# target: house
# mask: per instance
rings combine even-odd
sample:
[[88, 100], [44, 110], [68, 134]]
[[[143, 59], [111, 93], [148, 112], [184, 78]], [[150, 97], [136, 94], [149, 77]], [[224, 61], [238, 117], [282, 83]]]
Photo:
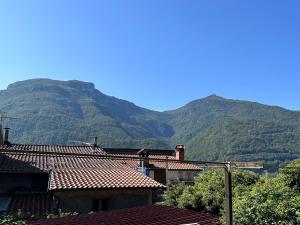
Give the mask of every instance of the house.
[[[66, 146], [44, 145], [28, 145], [10, 144], [10, 145], [0, 145], [0, 202], [3, 207], [2, 211], [12, 211], [16, 210], [20, 207], [23, 212], [39, 214], [53, 212], [59, 208], [64, 211], [71, 212], [75, 211], [81, 213], [93, 211], [101, 211], [147, 205], [151, 205], [155, 190], [164, 189], [164, 185], [154, 180], [131, 168], [125, 166], [118, 161], [106, 156], [107, 155], [101, 148], [92, 146]], [[23, 200], [23, 204], [19, 203]], [[30, 205], [35, 207], [28, 207]]]
[[0, 144], [0, 211], [15, 212], [19, 209], [23, 212], [34, 214], [38, 216], [55, 212], [59, 209], [68, 212], [86, 213], [91, 211], [95, 212], [134, 207], [151, 205], [158, 200], [166, 187], [165, 185], [174, 182], [183, 182], [188, 183], [193, 182], [193, 175], [202, 170], [198, 165], [184, 161], [184, 145], [176, 145], [176, 151], [170, 150], [130, 149], [122, 149], [102, 148], [96, 145], [86, 146], [42, 145], [31, 145], [13, 144], [8, 141], [8, 130], [6, 128], [4, 138]]
[[220, 225], [219, 218], [220, 217], [208, 214], [184, 209], [175, 208], [164, 206], [155, 205], [151, 206], [147, 206], [125, 209], [115, 210], [108, 212], [103, 212], [73, 216], [69, 216], [61, 218], [43, 220], [33, 221], [29, 222], [28, 225], [74, 225], [72, 224], [81, 225], [87, 225], [85, 224], [94, 225], [112, 225], [129, 225], [182, 225], [186, 224], [195, 225]]
[[[102, 148], [108, 155], [123, 157], [133, 157], [130, 159], [124, 159], [118, 160], [124, 165], [133, 168], [137, 169], [141, 169], [146, 168], [146, 172], [145, 170], [144, 173], [153, 179], [165, 185], [177, 183], [194, 184], [194, 177], [203, 169], [201, 166], [191, 162], [185, 161], [184, 153], [185, 147], [181, 144], [177, 144], [175, 150], [140, 149], [133, 149], [111, 148]], [[140, 159], [141, 160], [132, 159], [134, 158]]]

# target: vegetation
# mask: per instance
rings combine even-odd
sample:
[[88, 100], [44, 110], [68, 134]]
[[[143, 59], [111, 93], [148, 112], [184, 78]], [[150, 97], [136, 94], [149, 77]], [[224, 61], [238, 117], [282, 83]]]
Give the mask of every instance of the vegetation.
[[286, 110], [279, 107], [268, 106], [252, 102], [231, 100], [213, 95], [206, 98], [194, 101], [176, 110], [167, 112], [172, 116], [169, 122], [173, 127], [175, 133], [171, 138], [171, 143], [181, 142], [187, 144], [188, 157], [191, 159], [204, 160], [256, 161], [259, 160], [284, 162], [299, 158], [300, 134], [300, 112]]
[[[224, 175], [222, 170], [218, 169], [214, 169], [208, 171], [201, 174], [197, 177], [193, 186], [183, 186], [182, 184], [176, 185], [169, 187], [165, 194], [165, 200], [164, 202], [166, 205], [173, 206], [206, 212], [218, 215], [220, 215], [223, 209], [224, 201]], [[235, 194], [241, 194], [250, 189], [253, 184], [255, 184], [258, 179], [258, 175], [250, 171], [237, 170], [233, 172], [233, 189]]]
[[235, 199], [234, 204], [234, 220], [236, 225], [250, 225], [254, 224], [267, 225], [271, 224], [282, 225], [290, 224], [291, 225], [295, 225], [300, 223], [300, 195], [287, 186], [285, 184], [279, 177], [275, 178], [268, 176], [263, 176], [257, 184], [253, 188], [251, 191], [247, 192]]
[[26, 224], [25, 219], [22, 215], [18, 214], [3, 214], [5, 215], [0, 215], [0, 225], [24, 225]]
[[35, 215], [28, 212], [26, 213], [20, 211], [19, 209], [17, 213], [5, 214], [0, 215], [0, 225], [25, 225], [26, 223], [26, 221], [40, 219], [45, 219], [45, 218], [49, 219], [58, 218], [75, 215], [79, 215], [78, 214], [77, 212], [64, 212], [60, 209], [59, 209], [57, 214], [51, 214]]
[[279, 107], [268, 106], [252, 102], [231, 100], [226, 99], [214, 95], [191, 102], [177, 110], [162, 112], [156, 112], [139, 107], [130, 102], [105, 95], [96, 89], [93, 84], [79, 81], [57, 81], [46, 79], [34, 79], [11, 84], [6, 90], [0, 91], [0, 110], [6, 111], [9, 116], [21, 118], [17, 120], [6, 120], [4, 126], [12, 127], [11, 138], [14, 142], [42, 144], [77, 144], [81, 141], [92, 141], [93, 136], [98, 136], [99, 144], [106, 147], [156, 148], [161, 149], [171, 148], [177, 143], [184, 143], [187, 147], [187, 158], [197, 160], [207, 160], [254, 161], [258, 160], [273, 161], [280, 163], [298, 158], [300, 154], [300, 112], [287, 110]]
[[[295, 225], [300, 223], [300, 185], [299, 181], [300, 167], [300, 160], [296, 160], [285, 167], [294, 169], [282, 170], [275, 177], [267, 174], [260, 177], [251, 171], [235, 170], [232, 175], [233, 183], [233, 213], [235, 225], [250, 225], [254, 224], [267, 225], [271, 224], [278, 225]], [[212, 213], [218, 215], [222, 215], [222, 220], [224, 223], [224, 176], [221, 170], [212, 169], [207, 172], [200, 174], [197, 178], [194, 185], [184, 187], [180, 186], [171, 186], [166, 193], [165, 200], [165, 204], [173, 206], [185, 208]]]
[[181, 184], [177, 184], [179, 185], [173, 185], [168, 188], [165, 192], [165, 194], [164, 205], [171, 206], [178, 206], [180, 202], [179, 203], [179, 198], [182, 196], [183, 192], [185, 189], [185, 185]]
[[300, 182], [299, 178], [300, 174], [300, 160], [295, 160], [289, 164], [274, 177], [267, 175], [262, 176], [259, 181], [250, 191], [238, 196], [234, 202], [234, 214], [235, 224], [240, 225], [244, 225], [257, 224], [266, 225], [270, 224], [283, 225], [287, 224], [292, 225], [300, 224]]
[[69, 81], [67, 82], [44, 79], [34, 79], [12, 84], [5, 90], [0, 92], [0, 110], [7, 112], [9, 116], [20, 118], [19, 120], [7, 120], [6, 125], [12, 127], [11, 138], [14, 142], [44, 144], [79, 144], [81, 140], [85, 142], [92, 141], [94, 136], [98, 136], [99, 144], [106, 147], [130, 147], [169, 148], [168, 142], [164, 139], [174, 134], [171, 126], [162, 121], [160, 117], [160, 113], [141, 108], [129, 102], [105, 95], [95, 89], [93, 84], [79, 81]]

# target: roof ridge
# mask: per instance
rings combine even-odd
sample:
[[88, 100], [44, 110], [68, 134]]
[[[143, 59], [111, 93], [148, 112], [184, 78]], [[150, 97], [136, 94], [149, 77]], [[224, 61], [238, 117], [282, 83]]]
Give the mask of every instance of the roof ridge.
[[12, 143], [12, 146], [52, 146], [67, 147], [78, 147], [93, 148], [99, 148], [104, 149], [100, 146], [94, 146], [78, 145], [72, 145], [56, 144], [28, 144], [16, 143]]
[[[119, 170], [130, 171], [134, 171], [139, 172], [135, 170], [135, 169], [127, 167], [121, 166], [115, 167], [111, 166], [113, 167], [84, 167], [73, 166], [59, 167], [59, 166], [54, 168], [54, 171], [59, 171], [70, 170], [72, 168], [76, 168], [76, 170], [90, 170], [94, 171], [111, 170]], [[73, 169], [72, 171], [74, 171]]]

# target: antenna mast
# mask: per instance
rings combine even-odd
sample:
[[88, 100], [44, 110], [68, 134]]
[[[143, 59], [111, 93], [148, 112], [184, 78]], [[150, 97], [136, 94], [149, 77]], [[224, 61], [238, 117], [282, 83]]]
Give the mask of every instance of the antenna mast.
[[6, 112], [0, 110], [0, 145], [6, 144], [4, 142], [3, 132], [3, 128], [2, 126], [4, 119], [18, 119], [20, 118], [8, 117]]

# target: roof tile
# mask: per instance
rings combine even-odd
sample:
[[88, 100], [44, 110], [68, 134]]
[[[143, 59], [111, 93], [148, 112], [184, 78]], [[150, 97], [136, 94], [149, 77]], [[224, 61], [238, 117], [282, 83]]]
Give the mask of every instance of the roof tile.
[[164, 188], [165, 186], [142, 174], [136, 171], [131, 169], [113, 168], [106, 168], [98, 169], [83, 168], [74, 170], [70, 169], [58, 169], [54, 170], [51, 176], [50, 185], [50, 190], [76, 189], [81, 189], [85, 188], [90, 189], [98, 189], [121, 188]]
[[150, 206], [131, 208], [97, 213], [80, 215], [54, 219], [34, 221], [30, 221], [29, 225], [69, 225], [73, 224], [80, 225], [112, 225], [110, 224], [117, 225], [163, 225], [178, 225], [190, 223], [196, 223], [200, 225], [214, 225], [219, 224], [219, 217], [209, 214], [182, 209], [163, 206], [157, 206], [153, 205], [155, 206]]
[[17, 210], [21, 210], [22, 213], [28, 213], [32, 214], [36, 216], [42, 216], [44, 213], [49, 212], [50, 198], [48, 194], [46, 193], [19, 193], [11, 196], [12, 198], [8, 210], [8, 212], [15, 213], [19, 211]]

